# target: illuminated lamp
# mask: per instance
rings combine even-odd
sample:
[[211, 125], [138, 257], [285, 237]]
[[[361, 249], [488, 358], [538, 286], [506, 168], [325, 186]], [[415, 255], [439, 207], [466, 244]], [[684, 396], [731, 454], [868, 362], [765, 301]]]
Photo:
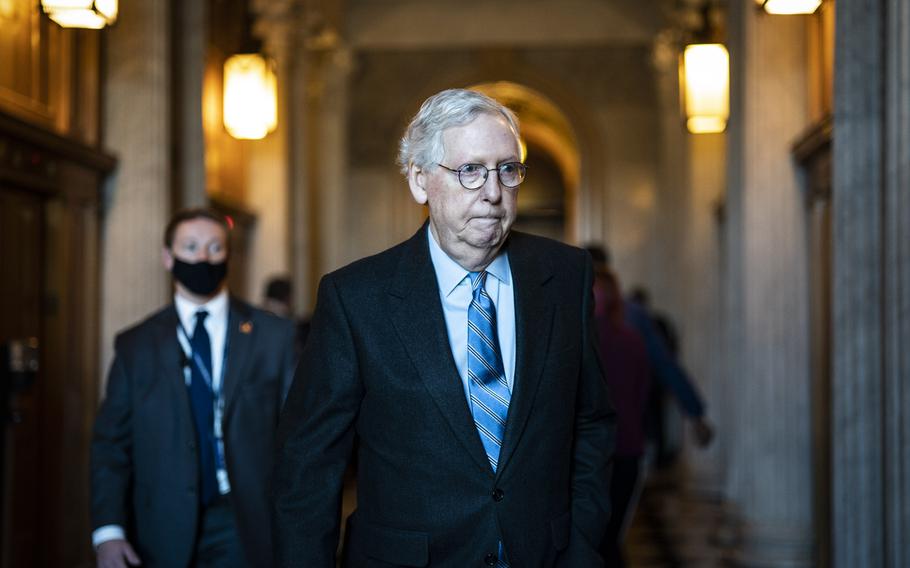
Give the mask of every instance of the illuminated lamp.
[[815, 12], [821, 4], [823, 0], [757, 0], [758, 5], [762, 7], [768, 14], [779, 15], [798, 15], [811, 14]]
[[709, 44], [690, 44], [685, 47], [682, 64], [684, 106], [687, 127], [690, 133], [716, 133], [724, 131], [729, 117], [729, 55], [725, 46], [718, 43]]
[[41, 6], [50, 19], [62, 27], [70, 28], [101, 29], [116, 22], [118, 11], [118, 0], [41, 0]]
[[224, 64], [223, 117], [224, 126], [230, 135], [239, 139], [261, 139], [277, 128], [277, 81], [273, 63], [265, 57], [257, 53], [247, 53], [230, 56]]

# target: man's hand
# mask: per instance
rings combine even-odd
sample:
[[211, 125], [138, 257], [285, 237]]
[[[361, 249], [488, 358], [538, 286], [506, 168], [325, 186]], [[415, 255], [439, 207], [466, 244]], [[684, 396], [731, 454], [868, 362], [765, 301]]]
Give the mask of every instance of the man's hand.
[[708, 421], [701, 417], [694, 419], [693, 423], [696, 442], [700, 448], [705, 448], [710, 444], [714, 436], [714, 429]]
[[141, 561], [135, 551], [127, 541], [122, 539], [115, 539], [101, 543], [97, 548], [97, 568], [124, 568], [141, 565]]

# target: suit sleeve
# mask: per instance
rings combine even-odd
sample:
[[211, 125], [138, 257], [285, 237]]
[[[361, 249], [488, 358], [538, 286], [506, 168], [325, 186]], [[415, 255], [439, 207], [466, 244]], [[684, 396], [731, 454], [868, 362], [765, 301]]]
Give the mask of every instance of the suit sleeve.
[[130, 489], [132, 478], [132, 430], [131, 381], [126, 369], [118, 339], [115, 349], [116, 353], [108, 375], [106, 394], [96, 418], [91, 447], [91, 511], [93, 528], [109, 525], [127, 526]]
[[351, 329], [337, 287], [329, 275], [320, 284], [311, 330], [279, 423], [277, 456], [273, 484], [273, 507], [277, 567], [334, 568], [339, 529], [343, 474], [350, 458], [354, 436], [354, 424], [363, 394], [357, 363], [357, 357]]
[[593, 272], [590, 258], [585, 255], [583, 315], [583, 346], [581, 367], [577, 394], [572, 479], [572, 524], [569, 545], [560, 558], [560, 566], [567, 568], [580, 566], [591, 567], [603, 566], [599, 548], [610, 515], [609, 487], [615, 441], [615, 413], [611, 404], [599, 356], [596, 350], [596, 341], [593, 311]]

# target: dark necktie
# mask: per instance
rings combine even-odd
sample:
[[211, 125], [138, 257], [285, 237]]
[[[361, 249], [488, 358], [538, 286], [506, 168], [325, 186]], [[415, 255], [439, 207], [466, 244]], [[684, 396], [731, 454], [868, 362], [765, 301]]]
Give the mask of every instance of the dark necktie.
[[192, 352], [191, 371], [191, 380], [189, 391], [197, 437], [198, 456], [200, 461], [201, 487], [200, 499], [203, 505], [209, 505], [218, 492], [215, 457], [214, 414], [214, 395], [212, 385], [212, 360], [210, 339], [204, 325], [208, 312], [202, 310], [196, 313], [196, 322], [191, 341]]

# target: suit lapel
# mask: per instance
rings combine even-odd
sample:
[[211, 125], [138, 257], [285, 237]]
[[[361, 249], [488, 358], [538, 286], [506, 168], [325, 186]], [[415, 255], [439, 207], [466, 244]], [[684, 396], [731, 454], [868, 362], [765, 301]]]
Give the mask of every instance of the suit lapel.
[[225, 417], [229, 415], [230, 410], [242, 377], [246, 376], [246, 368], [247, 368], [256, 330], [252, 323], [250, 310], [243, 304], [231, 299], [227, 327], [226, 347], [227, 351], [223, 373], [222, 391], [225, 405]]
[[159, 367], [159, 376], [172, 388], [179, 403], [179, 408], [187, 410], [179, 415], [185, 418], [183, 426], [191, 428], [190, 403], [183, 370], [183, 363], [186, 357], [177, 339], [178, 319], [176, 309], [172, 305], [163, 311], [158, 319], [155, 334], [157, 360]]
[[492, 474], [491, 469], [468, 407], [461, 381], [451, 353], [437, 282], [429, 254], [426, 229], [425, 225], [407, 242], [389, 290], [392, 323], [402, 341], [413, 364], [432, 398], [449, 423], [455, 435], [482, 470]]
[[509, 261], [514, 289], [515, 315], [516, 359], [514, 383], [503, 442], [500, 452], [497, 476], [501, 476], [514, 452], [526, 425], [539, 385], [550, 339], [555, 301], [545, 289], [545, 285], [553, 275], [551, 267], [524, 244], [521, 234], [513, 234], [508, 244]]

